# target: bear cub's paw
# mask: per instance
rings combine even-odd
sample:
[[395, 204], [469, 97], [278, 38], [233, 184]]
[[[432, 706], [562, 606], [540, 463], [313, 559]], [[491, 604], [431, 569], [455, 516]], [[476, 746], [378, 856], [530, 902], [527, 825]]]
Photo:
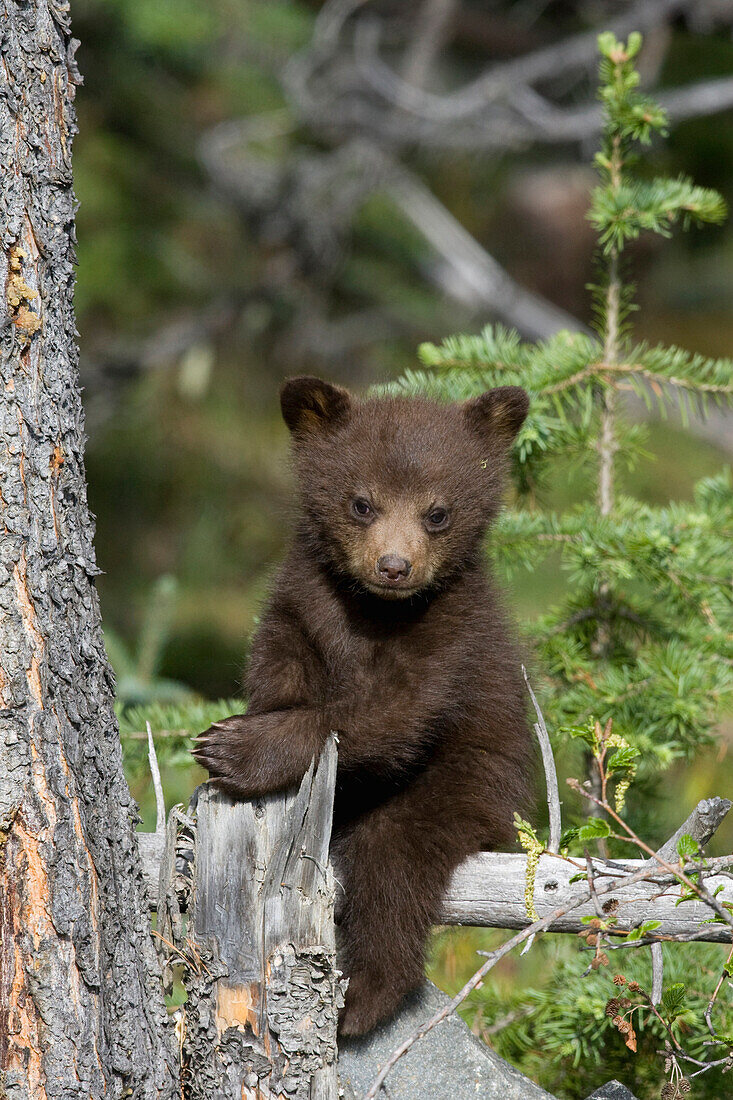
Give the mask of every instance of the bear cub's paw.
[[251, 773], [252, 760], [248, 761], [249, 724], [247, 715], [235, 715], [215, 723], [208, 729], [197, 736], [192, 753], [197, 762], [209, 772], [211, 785], [234, 797], [254, 797], [258, 792], [255, 788], [256, 777]]

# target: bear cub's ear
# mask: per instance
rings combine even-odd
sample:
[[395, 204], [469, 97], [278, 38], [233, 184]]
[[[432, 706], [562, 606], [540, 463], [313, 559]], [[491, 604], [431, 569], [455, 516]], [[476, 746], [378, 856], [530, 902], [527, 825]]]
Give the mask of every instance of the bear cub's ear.
[[325, 432], [346, 422], [349, 418], [351, 407], [351, 399], [347, 391], [315, 377], [301, 376], [286, 381], [280, 389], [280, 398], [282, 415], [290, 431], [295, 434], [306, 434], [314, 432]]
[[529, 397], [526, 391], [520, 387], [512, 386], [504, 386], [487, 391], [479, 396], [466, 402], [463, 407], [466, 420], [470, 428], [487, 439], [497, 439], [503, 446], [508, 448], [525, 420], [529, 407]]

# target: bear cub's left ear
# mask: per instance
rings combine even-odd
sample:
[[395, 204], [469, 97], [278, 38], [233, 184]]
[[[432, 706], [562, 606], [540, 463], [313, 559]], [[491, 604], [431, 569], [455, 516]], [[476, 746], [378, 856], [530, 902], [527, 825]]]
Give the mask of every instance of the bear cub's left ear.
[[311, 376], [302, 376], [287, 380], [280, 389], [281, 414], [290, 430], [295, 436], [327, 431], [345, 423], [349, 418], [351, 410], [351, 397], [345, 389]]
[[506, 448], [511, 445], [526, 417], [529, 407], [529, 396], [523, 388], [514, 386], [503, 386], [488, 391], [464, 403], [464, 415], [470, 428], [485, 438], [497, 440]]

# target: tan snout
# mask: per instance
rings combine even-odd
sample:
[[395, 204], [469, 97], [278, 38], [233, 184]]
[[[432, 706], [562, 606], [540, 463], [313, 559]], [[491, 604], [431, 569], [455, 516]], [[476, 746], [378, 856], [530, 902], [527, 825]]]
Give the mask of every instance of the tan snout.
[[404, 508], [397, 506], [387, 512], [382, 512], [369, 527], [363, 531], [362, 543], [359, 549], [360, 563], [359, 571], [365, 584], [371, 589], [386, 597], [399, 598], [425, 586], [430, 580], [428, 553], [428, 536], [423, 525], [421, 515], [409, 516]]

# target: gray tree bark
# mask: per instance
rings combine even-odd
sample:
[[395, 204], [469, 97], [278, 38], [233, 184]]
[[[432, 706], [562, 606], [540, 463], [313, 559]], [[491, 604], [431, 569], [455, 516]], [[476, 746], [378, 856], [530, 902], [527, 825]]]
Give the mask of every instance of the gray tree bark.
[[274, 1100], [338, 1100], [336, 1034], [338, 1009], [343, 1003], [343, 990], [335, 959], [333, 872], [328, 861], [337, 755], [334, 739], [330, 739], [316, 767], [313, 763], [298, 789], [254, 801], [235, 802], [205, 786], [199, 789], [195, 846], [195, 872], [186, 952], [191, 960], [186, 977], [188, 999], [185, 1008], [184, 1071], [188, 1100], [254, 1100], [266, 1096]]
[[57, 0], [2, 0], [0, 9], [0, 276], [4, 292], [0, 317], [0, 911], [0, 1095], [9, 1100], [168, 1098], [177, 1095], [177, 1070], [150, 933], [134, 826], [137, 812], [124, 780], [113, 702], [113, 680], [104, 650], [94, 578], [93, 522], [87, 507], [83, 451], [83, 417], [78, 386], [73, 301], [74, 271], [74, 203], [71, 168], [74, 87], [79, 83], [67, 5]]

